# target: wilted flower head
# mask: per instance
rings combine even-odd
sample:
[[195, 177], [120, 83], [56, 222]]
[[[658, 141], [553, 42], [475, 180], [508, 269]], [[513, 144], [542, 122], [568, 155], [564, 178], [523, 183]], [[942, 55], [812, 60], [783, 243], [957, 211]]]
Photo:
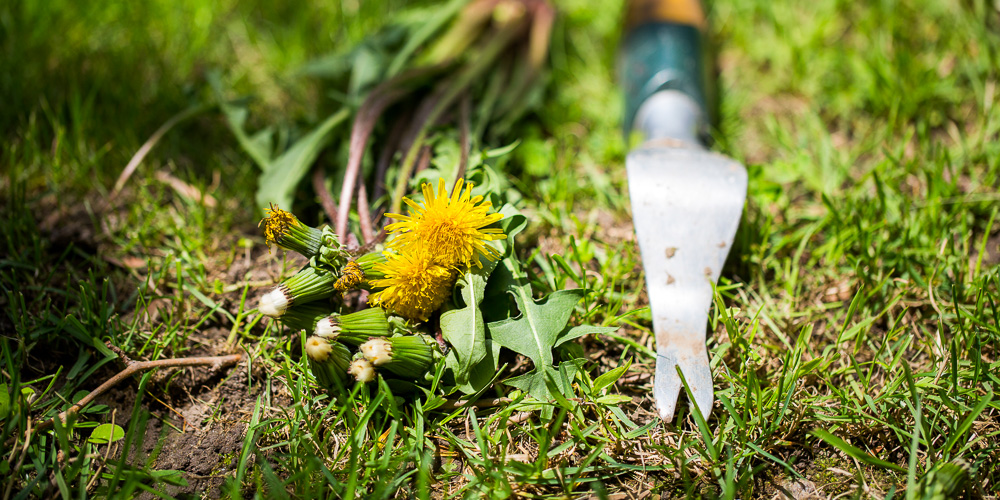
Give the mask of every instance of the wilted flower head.
[[401, 253], [411, 252], [410, 248], [418, 248], [430, 253], [436, 264], [446, 267], [474, 264], [480, 266], [479, 255], [491, 260], [499, 258], [499, 251], [484, 242], [507, 238], [502, 229], [485, 227], [502, 219], [503, 215], [498, 213], [488, 214], [492, 203], [484, 200], [482, 196], [471, 197], [472, 183], [468, 183], [463, 191], [463, 179], [458, 180], [450, 196], [446, 189], [445, 181], [440, 178], [436, 195], [430, 183], [422, 184], [424, 201], [422, 206], [407, 198], [403, 200], [408, 206], [410, 215], [392, 214], [386, 215], [399, 221], [386, 227], [388, 231], [396, 233], [388, 247]]
[[365, 275], [363, 268], [359, 265], [357, 261], [352, 260], [345, 265], [341, 271], [341, 275], [334, 284], [336, 290], [343, 293], [358, 286], [364, 281]]
[[307, 257], [312, 257], [318, 253], [322, 244], [322, 231], [302, 223], [291, 213], [281, 209], [276, 204], [271, 204], [265, 211], [265, 218], [260, 221], [259, 225], [264, 224], [265, 237], [267, 246], [273, 243], [284, 249], [295, 251]]

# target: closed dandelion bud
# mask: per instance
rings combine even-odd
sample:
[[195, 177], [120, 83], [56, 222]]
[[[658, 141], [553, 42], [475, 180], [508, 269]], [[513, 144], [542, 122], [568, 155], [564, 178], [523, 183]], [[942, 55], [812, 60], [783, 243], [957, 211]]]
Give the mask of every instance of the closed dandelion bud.
[[321, 337], [338, 340], [351, 345], [360, 345], [372, 337], [385, 337], [391, 334], [390, 325], [383, 310], [379, 308], [371, 308], [353, 313], [342, 315], [330, 315], [319, 320], [316, 325], [315, 334]]
[[318, 322], [330, 314], [331, 307], [321, 301], [317, 301], [306, 304], [302, 304], [288, 308], [280, 318], [280, 321], [288, 328], [296, 332], [303, 330], [310, 332], [314, 332]]
[[397, 375], [409, 379], [422, 379], [427, 375], [434, 361], [435, 351], [423, 335], [372, 339], [360, 346], [360, 353], [375, 366], [386, 369]]
[[335, 279], [332, 272], [311, 266], [307, 266], [291, 277], [287, 279], [267, 294], [261, 298], [258, 309], [261, 313], [273, 317], [281, 317], [290, 306], [302, 304], [329, 297], [334, 294], [333, 283]]
[[373, 381], [375, 378], [375, 370], [373, 365], [366, 359], [363, 358], [352, 361], [347, 372], [354, 377], [360, 383], [367, 383]]
[[320, 385], [329, 390], [335, 390], [343, 387], [351, 360], [351, 356], [347, 347], [342, 344], [317, 337], [309, 337], [306, 341], [306, 354], [309, 360], [310, 368]]
[[318, 254], [323, 243], [324, 235], [322, 230], [306, 225], [300, 221], [291, 213], [280, 209], [277, 205], [271, 204], [269, 208], [265, 208], [265, 218], [259, 222], [264, 225], [266, 243], [269, 247], [271, 242], [284, 249], [297, 252], [309, 258]]

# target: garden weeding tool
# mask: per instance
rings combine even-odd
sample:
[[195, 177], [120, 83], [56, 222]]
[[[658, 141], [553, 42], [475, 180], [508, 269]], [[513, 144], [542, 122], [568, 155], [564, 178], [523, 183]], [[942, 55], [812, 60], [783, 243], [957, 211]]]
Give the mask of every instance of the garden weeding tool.
[[657, 347], [654, 396], [661, 419], [671, 420], [682, 385], [678, 370], [683, 374], [700, 412], [707, 418], [713, 404], [713, 384], [706, 345], [708, 312], [713, 299], [713, 285], [717, 281], [737, 230], [746, 196], [747, 174], [742, 164], [706, 150], [706, 133], [710, 116], [704, 41], [705, 19], [698, 0], [634, 0], [629, 3], [626, 35], [624, 39], [622, 76], [626, 95], [626, 134], [634, 128], [643, 134], [645, 142], [628, 154], [626, 162], [634, 225], [643, 261]]

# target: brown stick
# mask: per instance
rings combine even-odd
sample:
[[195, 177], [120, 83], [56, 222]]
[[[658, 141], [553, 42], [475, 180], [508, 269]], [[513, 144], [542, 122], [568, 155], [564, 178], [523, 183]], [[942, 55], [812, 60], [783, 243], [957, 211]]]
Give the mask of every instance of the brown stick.
[[367, 143], [377, 121], [386, 108], [409, 93], [415, 85], [446, 67], [444, 64], [414, 70], [397, 76], [377, 86], [367, 97], [356, 115], [352, 128], [349, 144], [348, 159], [343, 182], [335, 227], [335, 232], [340, 235], [346, 234], [347, 230], [349, 212], [356, 185], [360, 176], [361, 165]]
[[367, 195], [367, 190], [363, 182], [358, 185], [358, 199], [357, 208], [359, 219], [359, 223], [362, 237], [361, 239], [364, 245], [370, 242], [374, 239], [374, 233], [368, 198]]
[[[133, 361], [124, 369], [106, 381], [71, 407], [54, 418], [41, 423], [35, 428], [35, 432], [44, 430], [54, 425], [56, 417], [64, 424], [70, 415], [76, 414], [80, 410], [99, 396], [124, 380], [137, 373], [152, 369], [166, 367], [212, 365], [216, 369], [235, 364], [243, 359], [243, 353], [223, 356], [176, 358], [151, 361]], [[31, 437], [26, 433], [26, 439]]]
[[333, 223], [336, 221], [337, 209], [336, 205], [330, 193], [326, 188], [325, 181], [325, 176], [321, 167], [317, 166], [313, 174], [312, 181], [314, 189], [320, 199], [321, 204], [330, 222]]
[[346, 234], [350, 207], [354, 193], [361, 171], [361, 165], [366, 145], [378, 118], [387, 107], [405, 94], [406, 90], [386, 88], [379, 88], [375, 89], [359, 110], [354, 122], [349, 144], [348, 160], [339, 201], [335, 230], [337, 234]]

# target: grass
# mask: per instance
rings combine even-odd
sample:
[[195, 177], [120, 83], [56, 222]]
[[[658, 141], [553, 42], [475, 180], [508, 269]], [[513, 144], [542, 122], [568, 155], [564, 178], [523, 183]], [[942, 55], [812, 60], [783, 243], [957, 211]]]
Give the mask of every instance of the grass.
[[[592, 291], [574, 316], [578, 321], [622, 326], [617, 333], [562, 346], [591, 359], [576, 380], [576, 397], [540, 404], [512, 394], [514, 401], [495, 407], [446, 407], [440, 399], [411, 400], [362, 387], [346, 401], [333, 401], [315, 387], [297, 337], [282, 336], [250, 311], [257, 290], [294, 268], [292, 257], [264, 252], [252, 200], [257, 171], [215, 111], [202, 112], [165, 135], [113, 204], [105, 201], [121, 169], [152, 132], [178, 112], [211, 98], [205, 75], [215, 70], [233, 93], [252, 94], [253, 125], [314, 123], [332, 106], [323, 84], [295, 72], [309, 59], [347, 50], [388, 20], [402, 2], [348, 2], [282, 7], [260, 2], [153, 2], [104, 6], [59, 2], [16, 2], [0, 5], [0, 95], [5, 96], [0, 154], [0, 295], [3, 386], [0, 462], [5, 498], [217, 494], [275, 497], [508, 496], [611, 497], [616, 494], [772, 499], [780, 488], [821, 497], [997, 497], [999, 404], [994, 395], [1000, 375], [1000, 195], [1000, 112], [995, 105], [1000, 53], [999, 12], [986, 2], [712, 2], [710, 10], [719, 64], [722, 108], [715, 148], [746, 163], [750, 174], [749, 198], [736, 246], [718, 290], [709, 339], [718, 402], [706, 422], [684, 410], [669, 424], [656, 421], [649, 396], [653, 358], [641, 267], [630, 226], [614, 62], [622, 6], [566, 0], [555, 32], [546, 100], [515, 134], [523, 140], [510, 159], [512, 191], [531, 223], [520, 244], [537, 291], [584, 284]], [[26, 429], [57, 413], [120, 369], [105, 341], [142, 360], [246, 350], [249, 361], [229, 370], [168, 370], [145, 374], [86, 408], [76, 421], [22, 441]], [[108, 445], [90, 440], [92, 429], [105, 422], [123, 427], [123, 438]], [[165, 173], [215, 198], [215, 206], [162, 180]]]

